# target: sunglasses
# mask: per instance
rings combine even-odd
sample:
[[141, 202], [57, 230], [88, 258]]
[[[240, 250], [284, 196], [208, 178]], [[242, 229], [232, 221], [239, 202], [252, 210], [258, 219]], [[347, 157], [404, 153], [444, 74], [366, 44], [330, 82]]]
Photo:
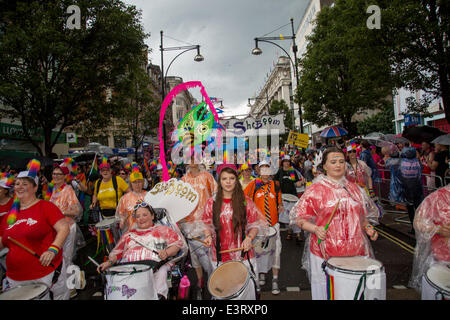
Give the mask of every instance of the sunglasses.
[[154, 211], [152, 207], [150, 205], [143, 201], [139, 200], [134, 207], [134, 211], [135, 211], [140, 208], [149, 208], [150, 212], [154, 213]]
[[349, 151], [347, 152], [349, 153], [356, 153], [356, 150], [351, 150]]

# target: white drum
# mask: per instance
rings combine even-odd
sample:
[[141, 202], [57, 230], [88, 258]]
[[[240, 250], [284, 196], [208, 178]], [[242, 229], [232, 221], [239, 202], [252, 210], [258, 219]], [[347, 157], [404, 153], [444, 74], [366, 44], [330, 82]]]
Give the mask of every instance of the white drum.
[[157, 292], [155, 287], [153, 271], [150, 266], [139, 264], [129, 264], [125, 265], [113, 266], [105, 271], [106, 282], [105, 291], [105, 300], [158, 300]]
[[298, 200], [298, 197], [294, 195], [290, 194], [282, 194], [282, 198], [284, 210], [280, 213], [279, 218], [279, 222], [289, 224], [290, 222], [289, 217], [289, 213], [294, 206]]
[[21, 285], [7, 290], [0, 294], [0, 300], [43, 300], [47, 295], [49, 291], [49, 287], [45, 284], [41, 283], [35, 283], [33, 284]]
[[379, 261], [366, 257], [358, 256], [352, 257], [332, 257], [326, 261], [325, 271], [327, 275], [328, 300], [357, 300], [361, 299], [368, 300], [386, 300], [386, 276], [383, 264]]
[[277, 257], [277, 229], [271, 225], [269, 228], [269, 233], [266, 237], [260, 236], [261, 237], [256, 236], [255, 253], [256, 263], [258, 267], [258, 272], [263, 273], [267, 273], [272, 267], [274, 263], [277, 264], [278, 262]]
[[239, 261], [228, 261], [219, 266], [211, 275], [208, 281], [208, 290], [214, 299], [219, 300], [256, 300], [256, 295], [254, 277], [243, 262]]
[[450, 264], [442, 264], [438, 263], [431, 266], [423, 277], [422, 284], [422, 300], [450, 300]]

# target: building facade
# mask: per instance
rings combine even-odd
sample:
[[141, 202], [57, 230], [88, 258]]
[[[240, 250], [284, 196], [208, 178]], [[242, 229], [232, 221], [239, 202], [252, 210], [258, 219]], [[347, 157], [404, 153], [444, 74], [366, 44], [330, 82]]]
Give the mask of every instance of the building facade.
[[275, 100], [279, 101], [284, 100], [290, 109], [291, 111], [294, 105], [292, 91], [292, 82], [290, 63], [290, 58], [284, 56], [280, 56], [270, 73], [261, 91], [254, 97], [249, 99], [255, 103], [249, 105], [251, 108], [249, 114], [256, 118], [266, 114], [268, 114], [271, 102]]

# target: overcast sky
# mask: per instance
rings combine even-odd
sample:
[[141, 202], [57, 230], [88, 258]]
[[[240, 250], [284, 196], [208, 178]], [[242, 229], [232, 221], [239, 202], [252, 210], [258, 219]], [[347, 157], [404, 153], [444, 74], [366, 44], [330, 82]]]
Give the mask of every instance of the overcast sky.
[[[201, 52], [205, 59], [202, 63], [192, 60], [196, 54], [195, 50], [184, 53], [175, 60], [170, 68], [168, 76], [181, 76], [184, 82], [193, 81], [201, 81], [209, 96], [223, 98], [225, 115], [246, 114], [249, 110], [246, 100], [258, 93], [278, 56], [285, 55], [278, 47], [267, 43], [260, 43], [263, 54], [259, 56], [252, 55], [251, 51], [254, 47], [254, 38], [264, 36], [292, 35], [290, 17], [294, 18], [294, 28], [296, 32], [310, 0], [124, 0], [125, 3], [133, 5], [142, 10], [142, 22], [146, 32], [151, 34], [146, 43], [153, 50], [149, 55], [150, 61], [156, 65], [161, 65], [160, 44], [160, 30], [164, 32], [164, 47], [174, 47], [199, 44]], [[164, 68], [166, 69], [171, 60], [181, 51], [164, 52]], [[293, 40], [275, 41], [288, 52]], [[197, 98], [202, 97], [195, 89], [190, 92]], [[273, 31], [285, 25], [281, 30]]]

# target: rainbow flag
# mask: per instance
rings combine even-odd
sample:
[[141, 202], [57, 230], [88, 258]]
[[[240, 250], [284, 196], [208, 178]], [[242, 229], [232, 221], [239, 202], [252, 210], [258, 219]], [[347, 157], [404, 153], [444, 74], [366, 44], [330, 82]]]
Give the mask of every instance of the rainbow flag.
[[97, 154], [96, 154], [93, 161], [92, 166], [91, 164], [91, 169], [89, 173], [88, 178], [88, 179], [86, 180], [91, 181], [91, 177], [94, 173], [94, 175], [98, 175], [98, 167], [97, 158]]
[[327, 274], [326, 276], [327, 278], [327, 300], [335, 300], [334, 293], [334, 277]]

